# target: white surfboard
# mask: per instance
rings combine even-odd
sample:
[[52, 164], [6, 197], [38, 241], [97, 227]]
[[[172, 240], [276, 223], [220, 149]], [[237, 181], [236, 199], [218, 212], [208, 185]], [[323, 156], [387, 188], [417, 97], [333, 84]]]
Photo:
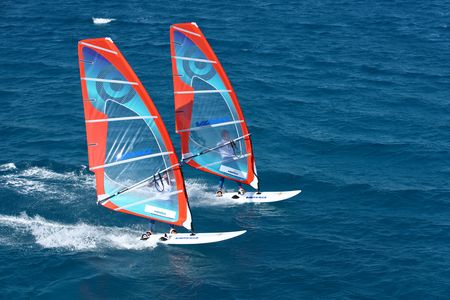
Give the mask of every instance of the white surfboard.
[[217, 199], [221, 199], [221, 198], [238, 203], [263, 203], [276, 202], [286, 200], [295, 196], [299, 194], [302, 190], [294, 190], [292, 191], [268, 192], [259, 192], [261, 193], [253, 192], [247, 192], [243, 195], [239, 195], [237, 192], [229, 193], [224, 193], [221, 197], [217, 197]]
[[167, 234], [168, 239], [164, 241], [159, 239], [165, 235], [163, 234], [154, 234], [146, 241], [150, 241], [154, 242], [155, 240], [159, 243], [166, 244], [179, 245], [196, 244], [200, 244], [213, 243], [231, 239], [246, 233], [246, 229], [241, 231], [226, 232], [208, 233], [197, 233], [194, 235], [187, 233]]

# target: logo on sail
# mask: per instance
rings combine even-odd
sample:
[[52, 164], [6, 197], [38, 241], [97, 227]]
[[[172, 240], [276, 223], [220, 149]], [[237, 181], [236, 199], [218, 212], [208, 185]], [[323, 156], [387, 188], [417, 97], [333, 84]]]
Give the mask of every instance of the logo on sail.
[[122, 155], [121, 153], [118, 154], [116, 158], [116, 161], [128, 159], [133, 158], [150, 154], [152, 154], [152, 150], [150, 149], [144, 149], [144, 150], [129, 152]]
[[225, 116], [227, 117], [224, 117], [213, 119], [206, 120], [202, 121], [198, 121], [195, 123], [196, 127], [200, 127], [205, 126], [216, 124], [223, 123], [231, 121], [230, 117], [229, 116]]

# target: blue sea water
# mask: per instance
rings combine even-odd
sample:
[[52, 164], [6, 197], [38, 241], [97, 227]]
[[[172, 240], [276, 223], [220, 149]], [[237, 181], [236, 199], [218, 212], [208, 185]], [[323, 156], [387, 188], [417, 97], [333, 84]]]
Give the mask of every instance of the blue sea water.
[[[374, 299], [385, 298], [414, 299], [448, 299], [450, 294], [450, 191], [448, 183], [450, 172], [450, 4], [446, 1], [368, 1], [334, 0], [281, 1], [80, 1], [76, 3], [47, 1], [5, 1], [0, 6], [0, 154], [0, 299]], [[249, 230], [244, 236], [222, 243], [182, 247], [157, 245], [145, 246], [135, 239], [146, 226], [142, 219], [97, 207], [93, 175], [88, 171], [84, 121], [78, 72], [77, 41], [86, 38], [110, 36], [117, 44], [149, 92], [165, 122], [178, 149], [180, 143], [174, 131], [173, 98], [168, 30], [172, 23], [197, 21], [220, 59], [238, 95], [251, 132], [263, 190], [303, 189], [302, 195], [282, 203], [234, 206], [211, 197], [218, 179], [185, 167], [185, 175], [197, 231]], [[92, 17], [116, 19], [107, 24], [94, 25]]]

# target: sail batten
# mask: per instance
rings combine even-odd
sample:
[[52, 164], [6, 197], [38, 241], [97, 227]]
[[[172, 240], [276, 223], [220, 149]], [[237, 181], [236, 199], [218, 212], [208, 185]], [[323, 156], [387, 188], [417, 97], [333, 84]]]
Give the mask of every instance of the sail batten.
[[178, 130], [176, 132], [178, 133], [194, 131], [200, 130], [208, 128], [220, 127], [229, 125], [236, 124], [244, 122], [243, 120], [238, 120], [234, 121], [226, 122], [221, 123], [207, 124], [201, 126]]
[[197, 33], [181, 28], [176, 26], [171, 26], [171, 28], [175, 29], [179, 31], [180, 31], [196, 36], [200, 37], [201, 35]]
[[89, 167], [95, 174], [98, 204], [115, 211], [186, 227], [189, 231], [193, 225], [183, 178], [177, 157], [170, 138], [157, 110], [142, 84], [117, 47], [109, 37], [79, 41], [78, 46], [80, 73], [88, 150]]
[[106, 79], [95, 78], [81, 77], [82, 80], [91, 81], [103, 82], [112, 83], [125, 84], [134, 85], [138, 85], [138, 83], [136, 82], [132, 82], [120, 80], [116, 80]]
[[123, 160], [111, 163], [93, 167], [90, 168], [91, 171], [97, 169], [110, 167], [118, 165], [132, 162], [145, 159], [156, 157], [164, 155], [169, 155], [174, 153], [172, 152], [161, 152], [163, 153], [159, 153], [142, 156], [137, 157], [130, 159]]
[[178, 94], [193, 94], [210, 93], [229, 93], [232, 91], [230, 90], [195, 90], [193, 91], [177, 91], [173, 93]]
[[137, 120], [154, 119], [158, 117], [154, 116], [131, 116], [129, 117], [123, 117], [113, 118], [99, 119], [89, 120], [85, 120], [86, 123], [90, 123], [107, 122], [121, 121], [132, 120]]
[[216, 64], [217, 62], [218, 61], [214, 61], [205, 59], [194, 58], [188, 57], [172, 56], [172, 58], [179, 59], [179, 60], [183, 60], [199, 62], [211, 63]]
[[112, 50], [97, 46], [87, 43], [83, 42], [80, 42], [81, 45], [84, 45], [89, 47], [92, 48], [100, 50], [111, 53], [117, 55], [117, 52]]
[[[257, 188], [258, 182], [250, 137], [243, 139], [237, 138], [250, 135], [236, 95], [219, 60], [201, 31], [195, 23], [182, 23], [171, 26], [170, 35], [175, 108], [176, 116], [176, 131], [181, 139], [182, 157], [189, 157], [186, 163], [197, 169], [250, 185]], [[192, 153], [204, 153], [201, 155], [192, 156]]]

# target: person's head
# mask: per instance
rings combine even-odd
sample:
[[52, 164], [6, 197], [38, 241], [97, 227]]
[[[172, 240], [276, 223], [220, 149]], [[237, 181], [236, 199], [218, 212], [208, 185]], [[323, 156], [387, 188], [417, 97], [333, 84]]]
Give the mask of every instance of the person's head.
[[230, 136], [228, 130], [223, 130], [222, 129], [221, 134], [222, 139], [227, 140], [231, 139], [230, 138]]

